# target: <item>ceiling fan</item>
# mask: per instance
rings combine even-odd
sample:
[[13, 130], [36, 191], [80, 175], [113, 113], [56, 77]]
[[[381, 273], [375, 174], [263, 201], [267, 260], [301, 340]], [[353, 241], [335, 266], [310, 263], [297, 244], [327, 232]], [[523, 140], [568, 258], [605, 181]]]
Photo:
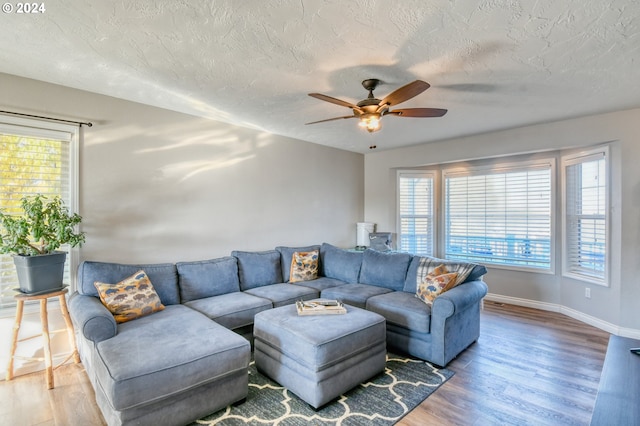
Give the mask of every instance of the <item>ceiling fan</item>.
[[440, 117], [447, 113], [447, 109], [431, 108], [409, 108], [390, 110], [389, 108], [393, 106], [406, 101], [414, 97], [428, 89], [430, 85], [423, 81], [417, 80], [402, 87], [394, 91], [381, 100], [374, 97], [373, 92], [381, 82], [379, 79], [367, 79], [362, 82], [363, 87], [370, 93], [367, 98], [355, 104], [350, 103], [342, 100], [318, 93], [309, 93], [309, 96], [325, 101], [349, 108], [353, 109], [353, 115], [338, 117], [307, 123], [305, 124], [314, 124], [329, 121], [343, 119], [356, 118], [360, 119], [359, 125], [371, 133], [375, 132], [381, 129], [381, 120], [384, 115], [393, 115], [401, 117]]

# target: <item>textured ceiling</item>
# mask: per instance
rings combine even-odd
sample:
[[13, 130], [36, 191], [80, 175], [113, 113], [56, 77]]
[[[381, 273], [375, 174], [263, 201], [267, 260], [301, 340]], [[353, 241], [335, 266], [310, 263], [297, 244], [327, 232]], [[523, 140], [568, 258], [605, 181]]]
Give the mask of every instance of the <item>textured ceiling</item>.
[[[548, 121], [640, 106], [640, 3], [636, 0], [423, 0], [384, 1], [362, 0], [217, 0], [213, 1], [147, 0], [98, 1], [64, 0], [45, 2], [46, 12], [36, 15], [0, 14], [0, 71], [187, 113], [357, 152], [366, 152], [373, 143], [379, 150]], [[358, 127], [356, 120], [340, 120], [305, 126], [306, 122], [351, 114], [349, 109], [306, 96], [310, 92], [318, 92], [356, 103], [368, 95], [359, 82], [367, 78], [378, 78], [385, 82], [374, 92], [378, 98], [417, 78], [429, 82], [433, 87], [398, 107], [436, 107], [450, 110], [443, 118], [416, 118], [384, 117], [382, 131], [370, 135]]]

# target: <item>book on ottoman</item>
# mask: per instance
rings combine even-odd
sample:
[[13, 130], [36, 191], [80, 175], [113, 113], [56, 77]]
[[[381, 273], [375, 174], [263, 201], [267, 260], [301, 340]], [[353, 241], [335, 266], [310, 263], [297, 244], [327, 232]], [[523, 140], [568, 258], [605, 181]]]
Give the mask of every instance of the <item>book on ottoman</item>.
[[317, 300], [305, 301], [297, 301], [296, 304], [298, 315], [321, 315], [344, 314], [347, 312], [342, 302], [336, 300], [316, 299]]

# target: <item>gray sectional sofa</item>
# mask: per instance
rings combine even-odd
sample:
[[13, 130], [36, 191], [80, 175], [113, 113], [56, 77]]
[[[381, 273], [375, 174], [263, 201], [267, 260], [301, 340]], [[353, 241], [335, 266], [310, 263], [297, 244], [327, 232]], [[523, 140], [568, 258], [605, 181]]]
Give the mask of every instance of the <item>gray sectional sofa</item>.
[[[415, 297], [417, 271], [421, 258], [404, 253], [385, 253], [369, 250], [360, 253], [325, 244], [304, 247], [278, 247], [274, 250], [255, 252], [233, 251], [230, 256], [211, 260], [170, 264], [130, 265], [89, 261], [82, 262], [78, 270], [78, 289], [70, 298], [69, 309], [75, 328], [80, 355], [95, 391], [97, 403], [109, 425], [178, 425], [188, 423], [244, 399], [248, 389], [247, 371], [250, 359], [254, 316], [262, 311], [318, 297], [342, 300], [346, 304], [376, 312], [386, 319], [387, 349], [412, 355], [443, 367], [479, 337], [480, 303], [488, 289], [481, 277], [487, 272], [483, 265], [474, 265], [466, 281], [437, 297], [431, 306]], [[101, 303], [93, 282], [116, 283], [142, 269], [148, 276], [166, 309], [128, 322], [117, 324], [113, 316]], [[293, 252], [319, 250], [319, 278], [293, 284], [288, 282]]]

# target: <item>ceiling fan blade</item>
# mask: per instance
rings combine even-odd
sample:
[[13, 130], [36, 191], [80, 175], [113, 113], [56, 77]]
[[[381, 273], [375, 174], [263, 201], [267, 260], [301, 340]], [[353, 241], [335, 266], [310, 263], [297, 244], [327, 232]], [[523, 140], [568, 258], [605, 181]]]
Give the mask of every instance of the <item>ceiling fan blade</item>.
[[308, 95], [317, 99], [321, 100], [342, 106], [358, 110], [358, 111], [362, 110], [357, 105], [335, 98], [325, 95], [318, 93], [309, 93]]
[[306, 125], [313, 124], [330, 121], [338, 120], [342, 119], [357, 118], [357, 116], [355, 115], [349, 115], [351, 116], [346, 116], [338, 117], [322, 120], [306, 123], [305, 123]]
[[395, 115], [403, 117], [440, 117], [446, 114], [448, 110], [447, 109], [431, 108], [408, 108], [404, 109], [398, 109], [388, 112], [384, 115]]
[[401, 87], [388, 95], [379, 103], [380, 106], [385, 105], [392, 106], [401, 103], [414, 97], [428, 89], [431, 86], [426, 82], [419, 80], [417, 80], [402, 87]]

